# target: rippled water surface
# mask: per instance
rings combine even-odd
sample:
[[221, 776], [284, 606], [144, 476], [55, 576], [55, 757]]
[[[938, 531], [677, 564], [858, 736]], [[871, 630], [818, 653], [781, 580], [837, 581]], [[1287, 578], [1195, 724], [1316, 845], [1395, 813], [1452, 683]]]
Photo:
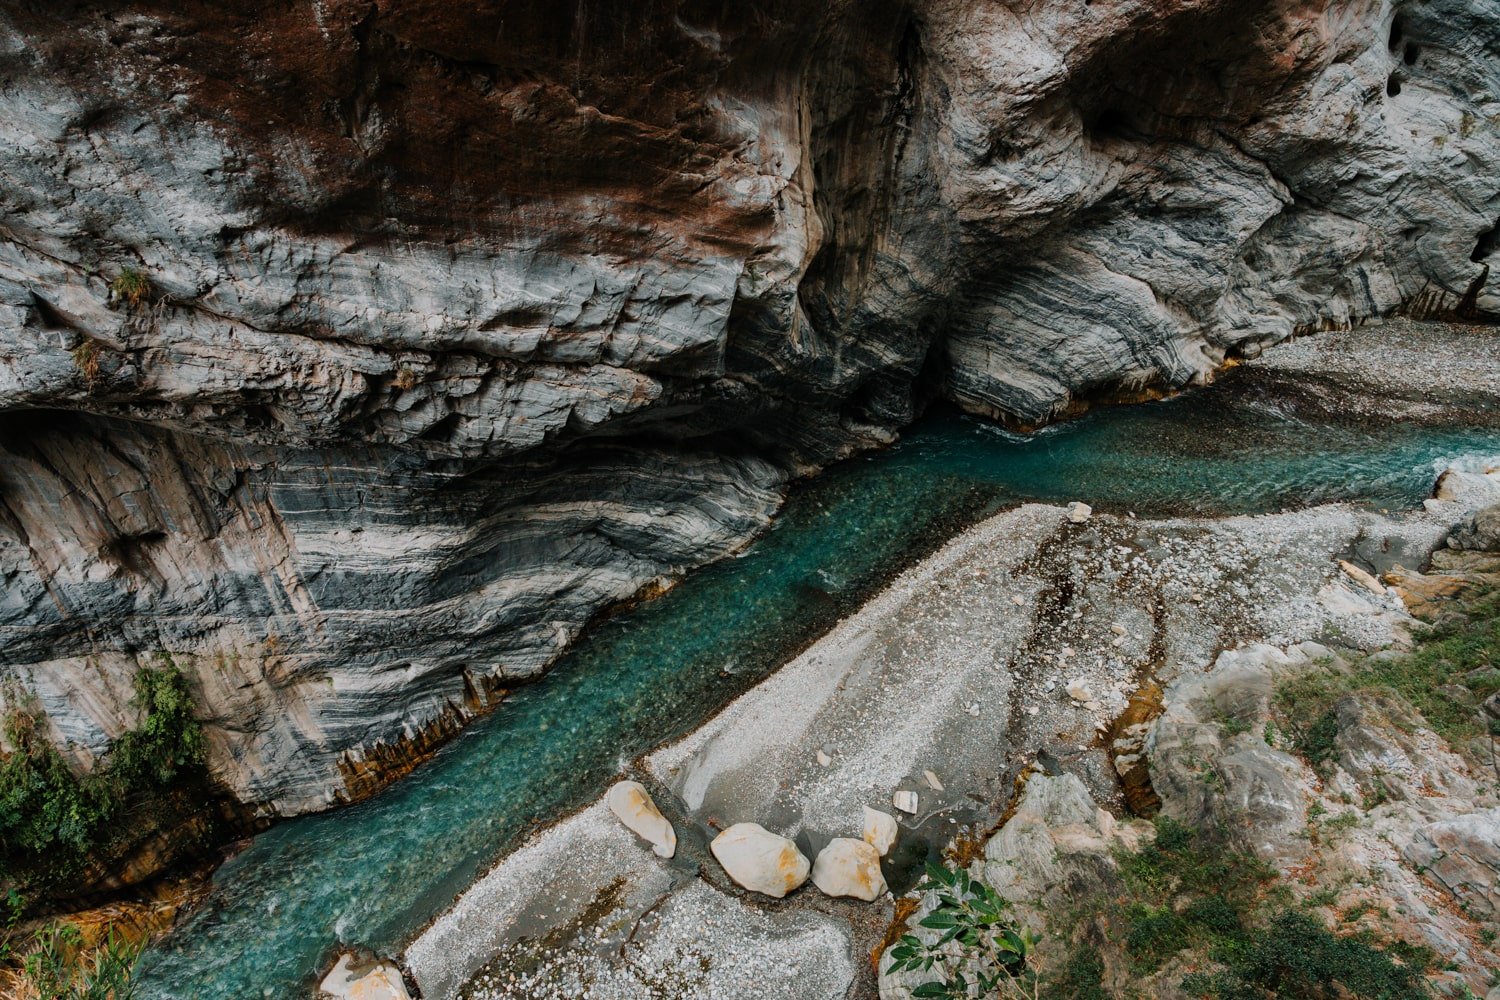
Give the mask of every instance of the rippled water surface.
[[219, 870], [208, 902], [142, 961], [145, 996], [183, 998], [298, 997], [341, 942], [392, 952], [528, 831], [597, 795], [624, 761], [689, 730], [855, 606], [894, 572], [983, 514], [1023, 499], [1085, 500], [1106, 511], [1253, 512], [1341, 499], [1388, 507], [1411, 506], [1427, 495], [1436, 471], [1455, 459], [1476, 463], [1500, 457], [1500, 432], [1467, 428], [1359, 427], [1302, 424], [1267, 406], [1211, 392], [1139, 407], [1110, 409], [1025, 439], [950, 413], [930, 416], [909, 430], [897, 448], [842, 464], [795, 492], [774, 528], [743, 556], [699, 571], [666, 596], [599, 626], [542, 681], [515, 694], [497, 712], [467, 729], [430, 763], [363, 805], [280, 824]]

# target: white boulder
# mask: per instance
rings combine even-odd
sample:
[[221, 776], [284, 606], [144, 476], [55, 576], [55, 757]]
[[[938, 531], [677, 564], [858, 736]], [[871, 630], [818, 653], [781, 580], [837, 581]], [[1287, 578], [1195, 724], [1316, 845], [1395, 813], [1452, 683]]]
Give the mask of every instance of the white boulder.
[[803, 884], [809, 876], [810, 863], [791, 840], [772, 833], [755, 823], [738, 823], [721, 832], [710, 844], [710, 850], [731, 879], [745, 889], [780, 899]]
[[1069, 697], [1075, 702], [1084, 703], [1090, 702], [1094, 699], [1086, 683], [1081, 677], [1067, 682], [1066, 691]]
[[863, 840], [874, 848], [877, 853], [882, 856], [888, 854], [898, 835], [899, 827], [894, 817], [887, 813], [864, 806], [863, 811]]
[[880, 855], [874, 847], [865, 841], [848, 838], [835, 838], [818, 855], [812, 869], [812, 878], [816, 886], [827, 895], [834, 897], [851, 897], [870, 902], [877, 899], [888, 890], [880, 865]]
[[639, 782], [625, 779], [612, 786], [606, 796], [607, 805], [621, 823], [650, 844], [654, 853], [663, 858], [671, 858], [675, 855], [676, 840], [675, 831], [671, 824], [659, 811], [646, 788]]
[[1067, 511], [1068, 520], [1073, 523], [1085, 523], [1091, 516], [1093, 511], [1090, 505], [1075, 501], [1068, 504]]
[[322, 994], [338, 1000], [411, 1000], [399, 968], [388, 962], [359, 962], [352, 954], [344, 953], [319, 985]]

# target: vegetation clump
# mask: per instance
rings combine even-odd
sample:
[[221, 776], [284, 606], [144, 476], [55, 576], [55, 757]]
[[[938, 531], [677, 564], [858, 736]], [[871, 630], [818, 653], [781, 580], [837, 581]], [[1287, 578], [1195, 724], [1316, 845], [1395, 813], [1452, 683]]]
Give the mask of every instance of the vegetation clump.
[[14, 710], [4, 721], [4, 732], [12, 751], [0, 761], [0, 870], [12, 887], [43, 891], [77, 876], [93, 853], [110, 844], [135, 810], [145, 812], [178, 783], [203, 777], [204, 741], [201, 726], [194, 717], [185, 677], [170, 659], [163, 656], [161, 666], [142, 668], [136, 675], [134, 705], [142, 712], [138, 726], [117, 738], [92, 772], [78, 775], [42, 732], [34, 711]]
[[1209, 1000], [1331, 1000], [1352, 996], [1377, 1000], [1420, 1000], [1431, 996], [1422, 974], [1432, 958], [1420, 949], [1378, 944], [1368, 933], [1342, 937], [1292, 905], [1290, 892], [1271, 866], [1230, 846], [1222, 836], [1202, 833], [1171, 819], [1158, 817], [1154, 841], [1133, 852], [1118, 852], [1119, 883], [1077, 901], [1075, 922], [1087, 916], [1089, 927], [1047, 981], [1047, 996], [1067, 1000], [1106, 1000], [1122, 995], [1108, 987], [1108, 969], [1119, 968], [1132, 983], [1156, 975], [1168, 976], [1184, 994]]
[[144, 273], [137, 269], [127, 266], [111, 281], [109, 288], [111, 295], [116, 301], [124, 303], [130, 309], [137, 308], [146, 302], [150, 293], [150, 283]]
[[930, 943], [913, 934], [902, 935], [892, 949], [889, 972], [916, 971], [933, 974], [935, 978], [916, 987], [911, 995], [922, 1000], [963, 1000], [970, 997], [1029, 997], [1035, 995], [1036, 977], [1026, 967], [1026, 960], [1036, 939], [1012, 924], [1009, 902], [984, 883], [971, 877], [966, 871], [929, 863], [926, 877], [916, 889], [935, 893], [936, 906], [918, 922], [920, 927], [940, 932]]
[[1500, 736], [1500, 720], [1488, 719], [1476, 706], [1500, 691], [1500, 590], [1480, 590], [1457, 604], [1456, 611], [1421, 635], [1412, 651], [1401, 656], [1380, 655], [1355, 659], [1346, 669], [1310, 670], [1279, 686], [1276, 703], [1296, 751], [1318, 770], [1326, 773], [1335, 755], [1334, 741], [1338, 731], [1335, 703], [1354, 690], [1373, 690], [1392, 695], [1420, 714], [1430, 728], [1461, 753], [1477, 738]]
[[75, 367], [83, 377], [86, 384], [91, 390], [99, 379], [100, 373], [101, 350], [97, 341], [84, 337], [70, 352]]
[[128, 1000], [134, 997], [133, 970], [140, 953], [140, 945], [131, 945], [112, 928], [95, 948], [86, 948], [81, 934], [76, 927], [66, 924], [51, 924], [34, 933], [30, 947], [4, 996], [8, 1000]]

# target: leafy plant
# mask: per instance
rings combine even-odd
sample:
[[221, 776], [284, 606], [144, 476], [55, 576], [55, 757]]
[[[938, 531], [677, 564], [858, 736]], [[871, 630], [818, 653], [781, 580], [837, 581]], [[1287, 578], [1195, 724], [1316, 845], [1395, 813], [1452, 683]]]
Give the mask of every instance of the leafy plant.
[[924, 1000], [959, 1000], [973, 996], [1028, 995], [1026, 986], [1035, 984], [1035, 977], [1026, 970], [1026, 960], [1036, 942], [1034, 936], [1009, 924], [1009, 902], [984, 883], [971, 877], [965, 870], [928, 863], [926, 877], [917, 889], [936, 893], [936, 905], [919, 923], [920, 927], [940, 932], [930, 943], [913, 934], [903, 935], [892, 949], [889, 972], [911, 971], [936, 972], [936, 978], [913, 989], [912, 996]]

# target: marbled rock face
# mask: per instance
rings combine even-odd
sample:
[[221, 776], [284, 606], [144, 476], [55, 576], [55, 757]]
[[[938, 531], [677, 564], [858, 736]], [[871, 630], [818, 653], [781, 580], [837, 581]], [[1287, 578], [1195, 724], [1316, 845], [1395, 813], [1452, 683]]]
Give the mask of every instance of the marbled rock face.
[[540, 670], [597, 610], [647, 583], [730, 551], [767, 523], [788, 477], [888, 435], [931, 397], [1030, 424], [1098, 395], [1121, 396], [1204, 380], [1226, 359], [1292, 334], [1393, 310], [1476, 312], [1500, 307], [1486, 283], [1500, 211], [1500, 6], [1489, 0], [1420, 3], [1152, 0], [1019, 6], [970, 0], [448, 4], [427, 0], [141, 3], [17, 4], [0, 13], [0, 558], [4, 672], [40, 698], [58, 738], [95, 752], [129, 721], [130, 671], [163, 649], [187, 665], [209, 721], [215, 771], [241, 799], [289, 813], [369, 790], [395, 742], [422, 742], [486, 702], [496, 684]]

